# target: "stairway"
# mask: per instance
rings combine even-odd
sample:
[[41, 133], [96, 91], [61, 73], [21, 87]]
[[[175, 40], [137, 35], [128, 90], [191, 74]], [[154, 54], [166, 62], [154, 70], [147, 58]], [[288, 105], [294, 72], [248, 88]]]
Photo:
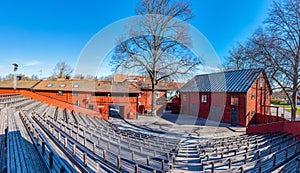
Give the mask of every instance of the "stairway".
[[194, 139], [183, 139], [185, 140], [181, 141], [180, 146], [178, 150], [178, 152], [174, 159], [173, 168], [170, 172], [175, 173], [180, 173], [185, 172], [183, 173], [192, 172], [198, 172], [202, 171], [201, 159], [200, 161], [199, 156], [197, 149], [197, 141]]

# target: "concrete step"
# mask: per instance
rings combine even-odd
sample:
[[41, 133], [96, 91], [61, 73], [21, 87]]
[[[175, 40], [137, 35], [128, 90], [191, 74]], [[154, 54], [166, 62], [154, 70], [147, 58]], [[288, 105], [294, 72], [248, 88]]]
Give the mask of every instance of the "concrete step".
[[178, 153], [176, 157], [190, 158], [199, 158], [199, 157], [198, 153]]
[[191, 158], [187, 159], [183, 158], [176, 158], [175, 160], [175, 164], [179, 164], [180, 165], [185, 164], [189, 165], [192, 164], [190, 165], [196, 164], [196, 165], [200, 164], [200, 162], [201, 160], [197, 158]]
[[186, 140], [181, 143], [177, 154], [174, 160], [173, 168], [170, 172], [178, 173], [199, 172], [202, 170], [201, 159], [200, 161], [199, 154], [197, 148], [197, 142], [193, 140]]

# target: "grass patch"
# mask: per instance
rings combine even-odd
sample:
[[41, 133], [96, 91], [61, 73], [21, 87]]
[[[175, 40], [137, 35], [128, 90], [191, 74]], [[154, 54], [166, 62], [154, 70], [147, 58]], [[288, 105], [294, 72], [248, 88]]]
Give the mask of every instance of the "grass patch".
[[[300, 111], [298, 107], [297, 111], [296, 111], [298, 116], [300, 116]], [[289, 112], [291, 112], [291, 109], [285, 109]]]
[[[285, 111], [291, 112], [291, 105], [275, 105], [278, 106], [280, 108], [284, 108], [287, 110]], [[297, 115], [300, 115], [300, 106], [297, 106]]]

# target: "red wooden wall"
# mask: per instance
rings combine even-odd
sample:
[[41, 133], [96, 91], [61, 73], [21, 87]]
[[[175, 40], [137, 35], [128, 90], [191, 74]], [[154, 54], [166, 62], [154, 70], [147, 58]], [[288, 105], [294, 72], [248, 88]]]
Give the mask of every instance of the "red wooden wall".
[[[152, 94], [151, 90], [143, 90], [139, 98], [138, 99], [139, 106], [144, 108], [144, 111], [149, 111], [151, 110], [152, 98]], [[162, 113], [166, 106], [166, 91], [164, 90], [161, 90], [157, 91], [157, 96], [155, 96], [156, 98], [157, 104], [156, 109], [158, 113]], [[143, 113], [141, 109], [139, 112], [142, 113]]]
[[[81, 92], [77, 92], [78, 95], [73, 95], [72, 92], [66, 92], [64, 91], [62, 95], [58, 95], [57, 92], [58, 91], [36, 91], [36, 93], [49, 97], [60, 100], [66, 102], [70, 103], [71, 104], [77, 105], [78, 102], [80, 107], [88, 108], [89, 105], [93, 105], [95, 103], [90, 103], [90, 102], [86, 100], [88, 100], [90, 99], [92, 95], [91, 93]], [[94, 110], [97, 110], [96, 106], [95, 105]]]
[[137, 117], [137, 97], [92, 97], [92, 101], [95, 102], [100, 112], [108, 115], [109, 108], [109, 104], [110, 105], [124, 106], [125, 110], [124, 111], [124, 115], [120, 115], [122, 116], [126, 119], [136, 119]]
[[284, 132], [291, 133], [294, 135], [298, 135], [297, 140], [300, 140], [300, 121], [285, 121], [283, 122], [279, 122], [275, 123], [258, 125], [252, 126], [247, 127], [246, 132], [248, 134], [255, 134], [260, 133], [262, 134], [267, 133]]
[[76, 106], [72, 104], [62, 101], [45, 96], [39, 94], [26, 90], [14, 90], [10, 89], [12, 90], [0, 90], [0, 94], [9, 93], [17, 93], [24, 96], [28, 98], [32, 98], [34, 100], [40, 101], [49, 105], [52, 105], [56, 107], [60, 107], [63, 109], [75, 110], [76, 112], [80, 112], [86, 115], [87, 114], [91, 115], [92, 116], [96, 116], [100, 118], [108, 119], [107, 115], [100, 115], [100, 113], [99, 112], [88, 109], [82, 107]]

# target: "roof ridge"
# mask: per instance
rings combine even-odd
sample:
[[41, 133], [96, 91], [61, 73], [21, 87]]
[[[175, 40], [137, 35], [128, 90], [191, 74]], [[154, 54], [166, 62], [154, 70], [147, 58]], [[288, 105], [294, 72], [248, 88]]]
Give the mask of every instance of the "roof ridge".
[[253, 71], [257, 70], [261, 71], [264, 69], [262, 68], [250, 68], [248, 69], [240, 69], [228, 70], [217, 72], [202, 74], [196, 75], [195, 77], [199, 76], [212, 75], [218, 74], [231, 72], [244, 71]]

